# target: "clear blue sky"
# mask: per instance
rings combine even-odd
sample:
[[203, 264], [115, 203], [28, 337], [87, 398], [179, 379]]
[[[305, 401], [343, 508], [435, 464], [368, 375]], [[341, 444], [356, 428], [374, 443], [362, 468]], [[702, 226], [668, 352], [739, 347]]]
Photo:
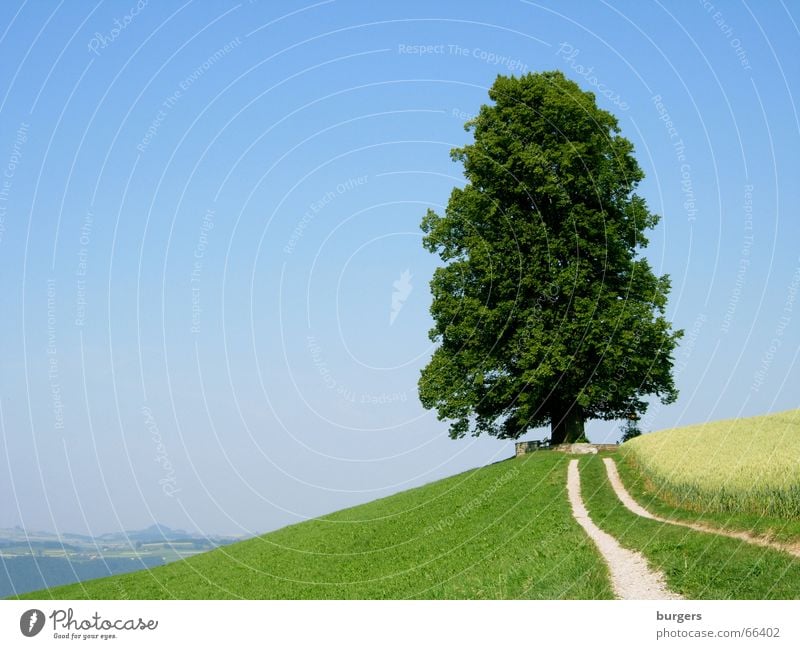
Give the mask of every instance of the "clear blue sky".
[[[419, 222], [427, 207], [440, 209], [463, 176], [448, 151], [468, 140], [462, 123], [484, 103], [495, 75], [561, 69], [616, 114], [647, 176], [639, 189], [662, 218], [647, 253], [656, 269], [674, 279], [668, 317], [687, 332], [677, 356], [678, 402], [645, 416], [646, 430], [796, 408], [800, 383], [800, 226], [800, 122], [798, 116], [800, 12], [797, 2], [365, 2], [124, 2], [6, 2], [0, 4], [0, 278], [1, 526], [99, 533], [160, 523], [211, 533], [250, 534], [372, 499], [509, 456], [513, 445], [490, 438], [450, 440], [435, 414], [422, 409], [416, 396], [416, 378], [431, 353], [428, 280], [438, 260], [420, 246]], [[594, 441], [619, 438], [615, 421], [590, 424]]]

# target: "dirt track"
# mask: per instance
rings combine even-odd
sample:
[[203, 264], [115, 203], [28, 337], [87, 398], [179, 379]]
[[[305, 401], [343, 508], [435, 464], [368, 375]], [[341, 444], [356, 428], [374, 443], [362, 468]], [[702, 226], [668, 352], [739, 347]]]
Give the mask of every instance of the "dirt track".
[[580, 477], [578, 467], [578, 460], [571, 460], [568, 467], [567, 486], [568, 494], [574, 517], [594, 542], [609, 567], [613, 591], [619, 599], [634, 599], [638, 600], [655, 599], [680, 599], [682, 598], [668, 589], [662, 574], [649, 568], [646, 561], [642, 555], [622, 547], [613, 537], [602, 530], [591, 520], [580, 493]]

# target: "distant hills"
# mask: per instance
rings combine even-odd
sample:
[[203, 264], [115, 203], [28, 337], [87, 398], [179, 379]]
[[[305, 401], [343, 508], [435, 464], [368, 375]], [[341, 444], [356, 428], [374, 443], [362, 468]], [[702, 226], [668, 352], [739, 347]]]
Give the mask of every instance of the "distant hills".
[[92, 544], [96, 542], [127, 543], [128, 540], [146, 542], [177, 541], [191, 539], [208, 539], [221, 540], [229, 542], [241, 537], [232, 537], [213, 535], [209, 536], [189, 532], [179, 529], [173, 529], [158, 522], [146, 528], [138, 530], [105, 533], [97, 536], [92, 536], [73, 533], [56, 533], [26, 530], [18, 526], [11, 528], [0, 528], [0, 543], [10, 542], [15, 543], [31, 541], [33, 543], [43, 542], [86, 543]]
[[124, 541], [127, 539], [134, 541], [149, 542], [168, 541], [178, 541], [183, 539], [198, 538], [206, 538], [195, 535], [179, 529], [172, 529], [164, 525], [156, 523], [146, 528], [139, 530], [104, 534], [96, 538], [105, 541]]
[[194, 555], [242, 539], [235, 537], [199, 535], [157, 523], [144, 529], [107, 533], [95, 537], [71, 533], [58, 534], [47, 532], [26, 530], [20, 527], [0, 529], [0, 562], [4, 568], [0, 572], [0, 598], [65, 584], [155, 567]]

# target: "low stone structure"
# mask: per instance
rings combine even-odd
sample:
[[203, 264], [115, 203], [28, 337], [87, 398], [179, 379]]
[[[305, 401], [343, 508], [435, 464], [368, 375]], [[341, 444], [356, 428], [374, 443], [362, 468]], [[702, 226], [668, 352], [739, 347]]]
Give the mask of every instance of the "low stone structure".
[[515, 442], [515, 456], [518, 457], [537, 450], [545, 448], [548, 448], [548, 445], [538, 440], [533, 441]]
[[554, 446], [550, 446], [546, 443], [538, 441], [515, 442], [515, 456], [521, 456], [537, 450], [544, 449], [571, 454], [596, 454], [602, 451], [615, 451], [619, 448], [619, 444], [596, 444], [586, 443], [562, 444]]

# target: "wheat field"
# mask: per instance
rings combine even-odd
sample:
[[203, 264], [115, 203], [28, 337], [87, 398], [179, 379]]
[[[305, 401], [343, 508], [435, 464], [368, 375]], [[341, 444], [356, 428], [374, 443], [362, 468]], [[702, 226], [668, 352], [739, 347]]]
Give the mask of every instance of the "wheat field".
[[635, 438], [621, 447], [626, 459], [631, 460], [668, 502], [697, 511], [742, 512], [786, 518], [800, 516], [800, 410], [792, 410], [756, 417], [721, 421], [665, 430]]

